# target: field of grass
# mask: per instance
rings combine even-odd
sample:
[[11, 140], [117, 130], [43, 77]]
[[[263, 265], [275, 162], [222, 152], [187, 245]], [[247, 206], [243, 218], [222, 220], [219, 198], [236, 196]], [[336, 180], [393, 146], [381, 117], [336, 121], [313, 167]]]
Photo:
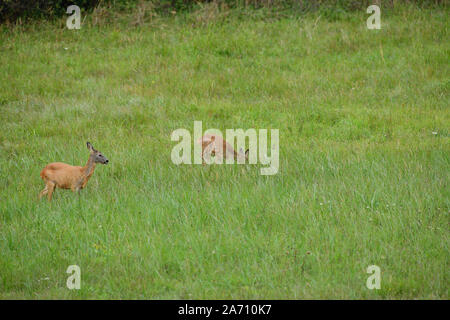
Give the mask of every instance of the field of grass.
[[[317, 14], [272, 18], [259, 15], [234, 15], [206, 22], [187, 16], [161, 18], [136, 27], [124, 22], [92, 26], [87, 19], [80, 30], [69, 30], [60, 23], [41, 22], [28, 26], [0, 29], [0, 273], [0, 299], [95, 298], [135, 299], [217, 299], [392, 298], [449, 299], [449, 155], [449, 75], [449, 10], [419, 10], [408, 6], [382, 15], [382, 30], [367, 30], [365, 12], [351, 14], [342, 19], [329, 20]], [[277, 175], [260, 176], [259, 165], [173, 165], [170, 156], [174, 144], [169, 138], [175, 128], [193, 129], [194, 120], [203, 121], [203, 128], [280, 129], [280, 167]], [[80, 196], [57, 188], [52, 203], [36, 198], [45, 185], [38, 174], [47, 163], [57, 161], [83, 166], [89, 156], [85, 141], [90, 141], [110, 159], [110, 165], [99, 166]], [[67, 266], [75, 264], [81, 267], [81, 290], [66, 289]], [[369, 290], [366, 286], [368, 265], [381, 267], [381, 290]]]

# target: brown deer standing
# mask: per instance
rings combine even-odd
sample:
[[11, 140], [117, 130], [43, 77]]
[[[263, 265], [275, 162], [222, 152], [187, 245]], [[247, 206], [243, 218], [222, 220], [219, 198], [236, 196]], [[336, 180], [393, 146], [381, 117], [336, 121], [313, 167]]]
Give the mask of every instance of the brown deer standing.
[[85, 187], [88, 181], [94, 172], [97, 163], [106, 164], [110, 161], [99, 151], [95, 150], [90, 142], [87, 142], [87, 147], [90, 151], [90, 155], [86, 165], [84, 167], [78, 166], [74, 166], [64, 163], [58, 162], [50, 163], [41, 171], [40, 175], [46, 184], [44, 189], [39, 193], [39, 198], [47, 194], [48, 196], [48, 201], [51, 201], [53, 193], [56, 187], [64, 189], [71, 189], [74, 193]]

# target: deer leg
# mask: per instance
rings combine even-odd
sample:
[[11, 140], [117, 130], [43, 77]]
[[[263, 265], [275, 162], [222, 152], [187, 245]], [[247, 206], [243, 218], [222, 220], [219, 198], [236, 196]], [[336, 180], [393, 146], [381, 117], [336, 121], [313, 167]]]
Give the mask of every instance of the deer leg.
[[79, 194], [80, 188], [81, 190], [84, 186], [83, 187], [82, 182], [77, 182], [72, 186], [71, 190], [73, 190], [71, 191], [75, 193], [75, 192]]
[[51, 201], [52, 199], [52, 195], [55, 189], [56, 185], [54, 182], [48, 181], [47, 184], [46, 188], [48, 189], [48, 201]]
[[48, 189], [47, 184], [44, 189], [39, 193], [39, 199], [40, 199], [45, 195], [48, 193]]
[[202, 166], [206, 165], [205, 156], [204, 152], [203, 154], [202, 152]]
[[207, 150], [205, 150], [202, 154], [202, 165], [210, 164], [211, 154], [212, 153]]

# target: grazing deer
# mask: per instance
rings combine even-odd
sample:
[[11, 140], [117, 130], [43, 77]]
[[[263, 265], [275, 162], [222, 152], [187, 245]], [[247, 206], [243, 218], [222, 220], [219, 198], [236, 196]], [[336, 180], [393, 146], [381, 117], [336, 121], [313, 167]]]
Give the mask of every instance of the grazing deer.
[[51, 201], [53, 193], [56, 187], [64, 189], [71, 189], [74, 193], [85, 187], [88, 181], [94, 172], [97, 163], [106, 164], [110, 161], [99, 151], [95, 150], [90, 142], [87, 142], [87, 147], [90, 151], [90, 155], [86, 165], [84, 167], [71, 165], [59, 162], [50, 163], [41, 171], [40, 175], [46, 185], [44, 189], [39, 193], [39, 198], [47, 194], [48, 196], [48, 201]]
[[235, 161], [239, 159], [244, 159], [248, 160], [249, 150], [248, 148], [244, 153], [240, 148], [239, 152], [235, 151], [232, 145], [225, 140], [221, 137], [217, 135], [212, 135], [206, 134], [196, 141], [202, 145], [202, 164], [204, 165], [206, 161], [204, 160], [209, 160], [211, 156], [218, 156], [223, 158], [221, 159], [228, 159], [233, 157]]

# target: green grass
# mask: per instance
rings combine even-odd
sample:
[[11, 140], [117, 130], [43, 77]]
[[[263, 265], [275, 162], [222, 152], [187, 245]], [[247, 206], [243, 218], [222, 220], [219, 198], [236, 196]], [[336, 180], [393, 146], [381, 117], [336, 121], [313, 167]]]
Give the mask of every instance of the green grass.
[[[366, 30], [366, 12], [350, 14], [344, 19], [332, 21], [312, 15], [274, 19], [231, 15], [221, 21], [192, 25], [189, 16], [164, 18], [134, 28], [125, 23], [92, 26], [86, 22], [79, 31], [68, 30], [56, 23], [38, 23], [24, 28], [0, 29], [0, 292], [0, 298], [66, 299], [93, 298], [169, 299], [178, 298], [301, 299], [306, 298], [449, 299], [449, 61], [448, 10], [422, 10], [406, 7], [382, 15], [382, 30]], [[193, 120], [203, 120], [203, 128], [280, 129], [280, 167], [277, 176], [260, 176], [259, 165], [206, 166], [196, 165], [175, 166], [170, 160], [172, 131], [178, 128], [193, 130]], [[79, 197], [66, 190], [57, 189], [51, 204], [36, 197], [44, 185], [38, 174], [47, 163], [57, 161], [83, 166], [87, 159], [86, 141], [90, 141], [112, 161], [106, 166], [99, 166]], [[66, 268], [73, 263], [81, 267], [81, 290], [66, 289]], [[381, 268], [381, 290], [366, 289], [367, 266], [374, 264]]]

